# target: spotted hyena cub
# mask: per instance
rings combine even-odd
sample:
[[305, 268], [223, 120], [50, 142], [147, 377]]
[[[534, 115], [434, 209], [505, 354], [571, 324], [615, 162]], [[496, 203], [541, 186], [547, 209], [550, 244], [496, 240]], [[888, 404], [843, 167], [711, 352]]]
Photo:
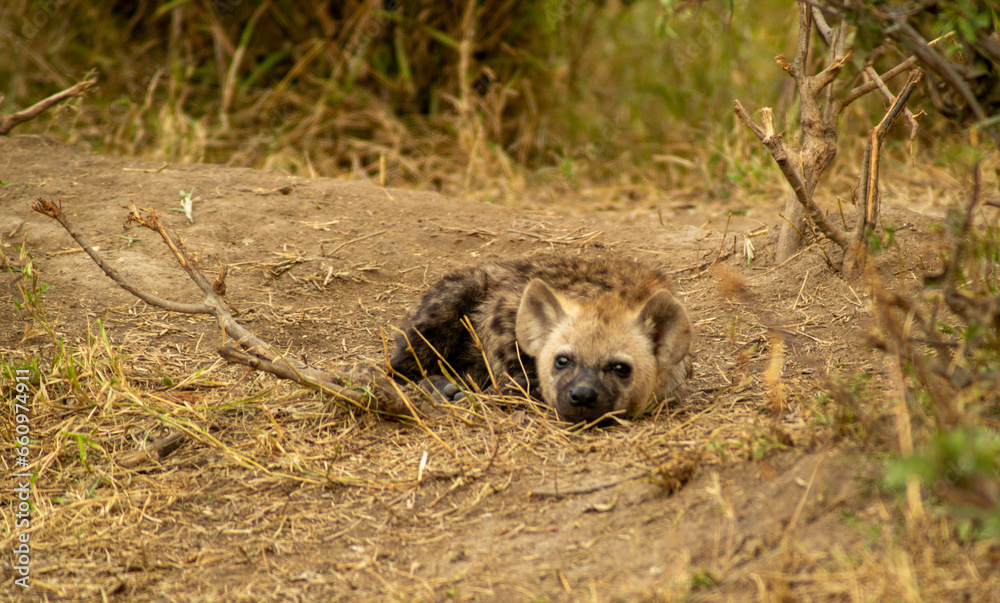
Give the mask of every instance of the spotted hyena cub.
[[[690, 374], [691, 325], [684, 307], [674, 298], [668, 276], [635, 262], [623, 260], [589, 260], [566, 257], [548, 257], [488, 263], [449, 274], [430, 288], [403, 326], [390, 365], [397, 375], [416, 382], [427, 376], [424, 385], [447, 397], [461, 395], [444, 375], [446, 371], [485, 386], [491, 383], [490, 372], [501, 389], [519, 387], [553, 407], [561, 419], [572, 422], [592, 421], [614, 410], [633, 417], [648, 409], [652, 403], [671, 394]], [[466, 316], [482, 345], [481, 351], [463, 321]]]

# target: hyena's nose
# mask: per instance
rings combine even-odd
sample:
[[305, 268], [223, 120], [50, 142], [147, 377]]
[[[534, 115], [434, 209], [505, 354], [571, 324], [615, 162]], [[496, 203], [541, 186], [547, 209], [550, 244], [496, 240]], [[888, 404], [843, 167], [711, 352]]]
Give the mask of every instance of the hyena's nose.
[[598, 395], [596, 391], [593, 387], [585, 385], [577, 385], [572, 388], [569, 393], [569, 397], [570, 403], [574, 406], [590, 408], [597, 402]]

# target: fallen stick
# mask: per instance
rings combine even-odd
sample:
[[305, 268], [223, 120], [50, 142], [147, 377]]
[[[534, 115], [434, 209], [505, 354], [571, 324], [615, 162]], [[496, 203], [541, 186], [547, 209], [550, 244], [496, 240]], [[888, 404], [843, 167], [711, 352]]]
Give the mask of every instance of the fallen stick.
[[170, 435], [161, 439], [151, 441], [140, 450], [126, 455], [118, 459], [118, 464], [127, 468], [133, 468], [147, 462], [158, 462], [168, 456], [180, 447], [187, 440], [187, 436], [182, 432], [175, 432]]
[[40, 198], [32, 204], [32, 210], [57, 220], [106, 275], [125, 290], [154, 307], [179, 313], [212, 315], [226, 334], [240, 345], [244, 352], [225, 344], [218, 348], [218, 353], [225, 359], [302, 385], [366, 411], [386, 414], [399, 417], [414, 417], [419, 409], [401, 391], [400, 387], [378, 367], [366, 366], [357, 371], [327, 371], [287, 358], [236, 321], [224, 300], [226, 267], [222, 269], [215, 281], [209, 282], [186, 251], [182, 242], [164, 228], [155, 211], [148, 208], [143, 216], [134, 204], [130, 204], [126, 225], [133, 222], [157, 232], [173, 253], [180, 264], [205, 296], [200, 303], [181, 302], [162, 298], [141, 290], [110, 266], [84, 238], [70, 222], [60, 207], [48, 200]]

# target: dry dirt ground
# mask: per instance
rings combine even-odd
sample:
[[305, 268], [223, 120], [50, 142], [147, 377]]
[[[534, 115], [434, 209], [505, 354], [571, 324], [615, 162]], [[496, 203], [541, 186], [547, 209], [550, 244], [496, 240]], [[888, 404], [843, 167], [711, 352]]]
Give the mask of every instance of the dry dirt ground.
[[[8, 364], [38, 360], [43, 369], [32, 417], [32, 588], [14, 587], [12, 484], [0, 495], [0, 599], [97, 601], [422, 600], [942, 600], [962, 596], [985, 601], [1000, 593], [991, 563], [959, 547], [929, 554], [924, 541], [909, 542], [896, 501], [873, 486], [878, 462], [858, 439], [877, 439], [890, 418], [882, 409], [846, 408], [824, 395], [829, 378], [858, 382], [872, 400], [881, 400], [883, 360], [864, 343], [871, 324], [864, 281], [847, 281], [831, 270], [817, 245], [778, 268], [769, 261], [773, 233], [752, 237], [756, 256], [748, 267], [744, 235], [765, 225], [751, 213], [725, 227], [725, 219], [666, 200], [620, 211], [516, 209], [360, 183], [204, 165], [155, 165], [141, 160], [88, 155], [43, 137], [0, 138], [0, 233], [4, 252], [15, 270], [23, 265], [17, 247], [25, 243], [45, 290], [42, 307], [75, 361], [72, 380], [53, 367], [54, 339], [15, 304], [15, 287], [0, 287], [0, 351]], [[390, 420], [322, 400], [310, 391], [222, 362], [213, 351], [223, 338], [210, 319], [157, 311], [114, 285], [55, 222], [28, 209], [38, 196], [55, 201], [110, 264], [152, 294], [198, 302], [195, 289], [152, 231], [122, 230], [125, 202], [156, 209], [210, 275], [227, 263], [229, 295], [245, 325], [275, 346], [317, 365], [384, 358], [380, 331], [397, 323], [430, 282], [453, 269], [489, 259], [554, 253], [633, 257], [676, 273], [680, 295], [694, 318], [696, 366], [688, 397], [650, 416], [605, 429], [574, 431], [537, 407], [470, 402], [421, 421]], [[891, 208], [884, 219], [898, 225], [897, 244], [879, 257], [880, 272], [894, 286], [913, 286], [921, 265], [934, 266], [939, 236], [920, 215]], [[183, 433], [182, 446], [162, 459], [134, 461], [145, 441]], [[9, 408], [3, 407], [3, 471], [14, 473]], [[192, 189], [195, 197], [193, 223], [173, 210]], [[743, 297], [729, 291], [739, 281], [747, 292]], [[713, 277], [706, 266], [721, 255]]]

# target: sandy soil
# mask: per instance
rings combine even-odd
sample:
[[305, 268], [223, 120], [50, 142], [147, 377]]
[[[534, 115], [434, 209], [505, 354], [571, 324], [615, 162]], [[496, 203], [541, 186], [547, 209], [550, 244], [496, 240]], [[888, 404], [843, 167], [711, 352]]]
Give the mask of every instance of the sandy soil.
[[[897, 517], [893, 504], [868, 486], [873, 469], [864, 446], [840, 437], [855, 422], [874, 431], [886, 413], [846, 417], [822, 395], [828, 380], [869, 373], [873, 390], [880, 388], [883, 360], [864, 343], [871, 324], [863, 282], [846, 281], [828, 267], [825, 252], [839, 258], [830, 244], [812, 247], [782, 267], [771, 266], [769, 250], [777, 220], [768, 207], [733, 220], [726, 233], [722, 209], [680, 209], [668, 199], [619, 211], [516, 209], [363, 183], [203, 165], [163, 166], [129, 158], [91, 156], [42, 137], [0, 138], [0, 230], [4, 253], [18, 266], [16, 245], [26, 243], [46, 290], [43, 302], [61, 337], [85, 350], [100, 318], [138, 402], [123, 409], [66, 394], [36, 409], [38, 466], [33, 590], [9, 596], [55, 600], [203, 601], [404, 599], [572, 600], [789, 597], [794, 600], [891, 597], [904, 570], [878, 562], [879, 526]], [[210, 275], [227, 263], [229, 294], [250, 330], [291, 354], [321, 365], [384, 357], [379, 331], [397, 323], [430, 282], [453, 269], [488, 259], [559, 253], [636, 258], [675, 272], [681, 297], [694, 317], [696, 367], [688, 398], [654, 415], [612, 428], [578, 433], [531, 409], [465, 408], [433, 423], [388, 421], [326, 402], [306, 391], [219, 361], [214, 351], [222, 336], [208, 318], [174, 315], [148, 307], [114, 285], [54, 222], [27, 207], [38, 196], [60, 203], [76, 226], [112, 265], [151, 293], [197, 302], [195, 289], [153, 233], [122, 229], [126, 202], [156, 209]], [[899, 287], [913, 285], [921, 267], [935, 265], [938, 235], [921, 215], [890, 207], [882, 220], [900, 227], [896, 245], [877, 258], [883, 278]], [[12, 304], [13, 289], [0, 288], [0, 351], [11, 360], [52, 357], [52, 340]], [[198, 425], [178, 451], [157, 463], [124, 468], [119, 459], [178, 426]], [[764, 377], [776, 357], [768, 325], [779, 329], [785, 348], [778, 381]], [[84, 464], [70, 433], [88, 433], [94, 444]], [[171, 209], [194, 190], [194, 223]], [[752, 237], [754, 262], [744, 255], [746, 234], [769, 224], [773, 233]], [[864, 567], [882, 579], [865, 581], [850, 572], [830, 578], [844, 567]], [[9, 509], [3, 501], [3, 550], [10, 550]], [[746, 296], [731, 295], [722, 281], [743, 283]], [[4, 557], [0, 578], [10, 585], [11, 564]], [[714, 277], [700, 268], [722, 255]]]

